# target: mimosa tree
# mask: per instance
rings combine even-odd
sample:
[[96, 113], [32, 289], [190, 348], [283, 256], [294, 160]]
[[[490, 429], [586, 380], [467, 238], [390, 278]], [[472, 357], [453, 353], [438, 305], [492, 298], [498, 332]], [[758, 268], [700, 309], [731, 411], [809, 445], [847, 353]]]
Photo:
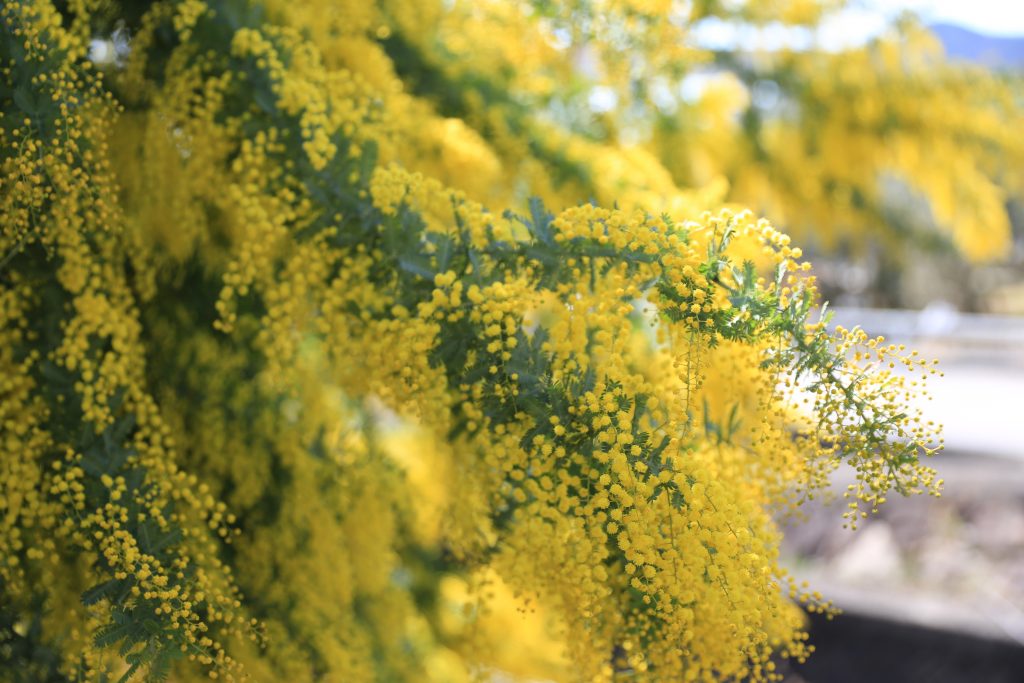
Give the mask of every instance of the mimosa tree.
[[[147, 2], [14, 0], [1, 9], [0, 298], [0, 669], [8, 680], [189, 680], [205, 676], [255, 680], [454, 681], [497, 670], [567, 680], [772, 679], [775, 656], [802, 658], [809, 654], [799, 603], [825, 608], [780, 568], [775, 514], [795, 513], [842, 462], [857, 470], [845, 522], [852, 526], [891, 494], [939, 490], [932, 471], [918, 460], [941, 446], [934, 426], [906, 406], [934, 366], [856, 330], [828, 330], [801, 250], [786, 235], [731, 202], [746, 196], [730, 174], [748, 162], [712, 141], [732, 139], [704, 100], [707, 142], [694, 132], [680, 148], [622, 142], [652, 120], [644, 93], [661, 78], [673, 83], [710, 56], [686, 42], [688, 24], [707, 12], [734, 18], [717, 3], [480, 3], [246, 0]], [[741, 19], [814, 22], [821, 9], [797, 1], [743, 4]], [[993, 83], [963, 80], [962, 116], [1014, 109]], [[585, 111], [590, 87], [637, 93], [636, 102], [597, 121]], [[888, 156], [843, 168], [866, 187]], [[825, 119], [813, 83], [794, 107]], [[796, 158], [767, 154], [750, 167], [791, 169]], [[1015, 145], [971, 119], [989, 147]], [[924, 187], [954, 179], [957, 168], [934, 168]], [[863, 145], [887, 146], [883, 135], [864, 130]], [[811, 135], [807, 118], [779, 136]], [[828, 223], [827, 200], [807, 210]], [[908, 133], [896, 156], [922, 143]], [[829, 182], [811, 167], [806, 186]]]

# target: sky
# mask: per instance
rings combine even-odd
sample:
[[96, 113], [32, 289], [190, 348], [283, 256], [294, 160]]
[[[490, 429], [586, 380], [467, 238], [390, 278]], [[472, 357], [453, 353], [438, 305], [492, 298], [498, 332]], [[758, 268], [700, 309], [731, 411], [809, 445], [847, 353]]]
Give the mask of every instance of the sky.
[[861, 44], [885, 30], [893, 18], [907, 9], [918, 13], [926, 23], [951, 23], [980, 33], [997, 36], [1024, 36], [1024, 0], [852, 0], [847, 8], [825, 20], [813, 34], [804, 28], [776, 25], [765, 27], [742, 26], [713, 19], [702, 21], [696, 32], [697, 43], [706, 47], [728, 49], [739, 44], [767, 49], [776, 49], [783, 46], [799, 49], [809, 47], [812, 42], [828, 49], [842, 49]]
[[872, 0], [864, 4], [872, 6], [883, 12], [894, 13], [905, 7], [917, 11], [930, 23], [940, 22], [957, 24], [975, 31], [992, 35], [1015, 36], [1024, 36], [1024, 0]]

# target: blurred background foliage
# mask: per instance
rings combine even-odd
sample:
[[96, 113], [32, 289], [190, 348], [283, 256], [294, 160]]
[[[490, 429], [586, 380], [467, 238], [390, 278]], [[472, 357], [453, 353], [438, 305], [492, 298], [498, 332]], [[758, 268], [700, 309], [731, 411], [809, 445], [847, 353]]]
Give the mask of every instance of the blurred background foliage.
[[[482, 136], [507, 169], [516, 169], [522, 144], [555, 160], [569, 182], [546, 195], [551, 202], [591, 199], [625, 202], [620, 190], [630, 186], [668, 197], [684, 188], [688, 201], [737, 204], [773, 219], [813, 255], [828, 298], [841, 303], [921, 307], [937, 296], [971, 311], [1011, 307], [1001, 289], [1019, 279], [1019, 237], [1022, 154], [1021, 73], [1012, 61], [993, 68], [946, 55], [942, 42], [911, 14], [899, 15], [884, 31], [833, 41], [851, 2], [785, 2], [581, 2], [454, 6], [437, 19], [437, 31], [421, 31], [422, 19], [383, 42], [403, 79], [437, 95], [439, 77], [461, 94], [462, 103], [441, 94], [438, 112], [461, 118]], [[472, 107], [487, 107], [487, 117], [471, 114]], [[528, 192], [546, 189], [527, 182]]]

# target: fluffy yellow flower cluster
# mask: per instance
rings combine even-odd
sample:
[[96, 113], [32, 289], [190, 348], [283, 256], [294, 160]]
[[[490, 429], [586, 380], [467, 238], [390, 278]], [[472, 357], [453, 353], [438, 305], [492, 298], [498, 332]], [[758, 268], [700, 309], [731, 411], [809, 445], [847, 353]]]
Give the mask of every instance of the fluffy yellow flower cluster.
[[[6, 66], [23, 118], [7, 122], [0, 133], [5, 151], [4, 231], [5, 277], [4, 337], [13, 344], [5, 354], [5, 373], [18, 378], [3, 395], [5, 421], [3, 451], [4, 564], [0, 569], [6, 604], [17, 612], [34, 613], [78, 655], [65, 660], [64, 672], [71, 677], [103, 671], [123, 657], [89, 645], [113, 642], [129, 637], [128, 620], [145, 618], [166, 624], [168, 631], [153, 634], [198, 662], [232, 668], [233, 663], [219, 643], [204, 634], [216, 623], [232, 631], [240, 604], [227, 567], [219, 560], [210, 528], [226, 536], [224, 507], [207, 494], [207, 487], [177, 465], [174, 438], [148, 388], [142, 327], [131, 285], [124, 270], [127, 244], [107, 157], [105, 119], [116, 111], [110, 96], [88, 70], [75, 66], [75, 38], [62, 30], [60, 16], [46, 3], [5, 5]], [[82, 585], [82, 575], [70, 567], [88, 568], [101, 582]], [[154, 660], [155, 651], [130, 661], [135, 669]], [[43, 609], [33, 608], [42, 594], [50, 597]], [[194, 558], [208, 556], [207, 566], [196, 566]]]
[[[850, 520], [883, 501], [888, 490], [935, 490], [932, 472], [917, 459], [938, 437], [903, 405], [918, 386], [889, 369], [892, 362], [927, 372], [914, 355], [810, 320], [816, 294], [801, 253], [782, 233], [744, 211], [703, 211], [720, 191], [679, 189], [652, 154], [588, 138], [432, 59], [431, 34], [501, 70], [517, 45], [546, 44], [551, 37], [532, 11], [488, 3], [478, 11], [420, 2], [158, 1], [141, 15], [112, 3], [76, 3], [59, 13], [47, 0], [19, 0], [3, 6], [0, 59], [13, 95], [1, 113], [0, 287], [0, 654], [33, 675], [95, 680], [134, 675], [270, 680], [465, 680], [493, 669], [572, 680], [773, 679], [773, 656], [807, 657], [799, 600], [826, 609], [780, 569], [773, 511], [793, 511], [844, 460], [859, 471]], [[500, 656], [502, 632], [484, 627], [503, 597], [538, 608], [538, 631], [561, 645], [544, 663]], [[86, 61], [87, 39], [129, 25], [132, 42], [100, 73]], [[632, 3], [624, 39], [643, 41], [659, 3]], [[458, 41], [459, 26], [490, 26], [514, 18], [492, 44]], [[591, 189], [611, 209], [575, 201]], [[520, 73], [526, 92], [550, 87]]]

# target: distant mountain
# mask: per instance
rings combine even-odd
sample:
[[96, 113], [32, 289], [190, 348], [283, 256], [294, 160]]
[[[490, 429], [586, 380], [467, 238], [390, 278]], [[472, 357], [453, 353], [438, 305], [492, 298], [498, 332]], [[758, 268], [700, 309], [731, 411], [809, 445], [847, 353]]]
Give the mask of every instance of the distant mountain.
[[1024, 36], [1016, 37], [992, 36], [978, 33], [956, 25], [937, 23], [928, 27], [941, 41], [949, 57], [955, 60], [965, 60], [1000, 69], [1024, 69]]

